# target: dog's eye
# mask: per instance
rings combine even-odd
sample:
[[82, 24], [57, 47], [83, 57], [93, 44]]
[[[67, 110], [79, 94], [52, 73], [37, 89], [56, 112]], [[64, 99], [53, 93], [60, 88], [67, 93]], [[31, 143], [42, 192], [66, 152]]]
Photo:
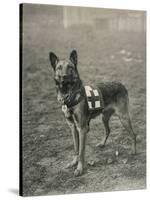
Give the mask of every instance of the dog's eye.
[[69, 73], [72, 74], [73, 72], [73, 67], [70, 66], [68, 69]]
[[55, 80], [55, 84], [58, 85], [59, 85], [59, 81], [57, 79], [53, 79]]

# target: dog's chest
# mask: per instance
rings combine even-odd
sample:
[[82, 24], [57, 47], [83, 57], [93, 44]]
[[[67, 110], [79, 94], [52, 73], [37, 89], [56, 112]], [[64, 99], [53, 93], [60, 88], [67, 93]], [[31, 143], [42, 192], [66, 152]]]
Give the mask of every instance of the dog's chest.
[[102, 94], [96, 89], [89, 86], [85, 86], [86, 100], [87, 98], [88, 107], [89, 111], [94, 111], [103, 109], [103, 107]]
[[72, 115], [71, 114], [70, 109], [66, 106], [68, 105], [62, 105], [62, 111], [67, 119], [68, 118]]

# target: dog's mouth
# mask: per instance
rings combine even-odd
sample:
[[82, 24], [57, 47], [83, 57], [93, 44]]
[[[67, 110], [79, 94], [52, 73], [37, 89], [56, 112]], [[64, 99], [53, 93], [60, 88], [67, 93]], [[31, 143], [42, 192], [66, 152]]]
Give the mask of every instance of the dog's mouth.
[[59, 103], [68, 105], [68, 106], [71, 105], [72, 102], [75, 101], [76, 94], [79, 89], [81, 85], [81, 81], [80, 81], [79, 77], [75, 78], [69, 77], [65, 77], [65, 79], [59, 78], [60, 79], [55, 79], [57, 95], [57, 99]]
[[59, 80], [55, 79], [55, 83], [57, 88], [63, 93], [67, 93], [73, 86], [75, 82], [72, 78], [68, 78], [68, 79]]

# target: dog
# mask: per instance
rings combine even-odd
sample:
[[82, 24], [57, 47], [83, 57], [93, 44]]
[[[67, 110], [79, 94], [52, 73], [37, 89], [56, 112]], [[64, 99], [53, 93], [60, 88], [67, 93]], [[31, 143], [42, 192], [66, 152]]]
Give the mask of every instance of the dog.
[[124, 85], [119, 82], [108, 82], [102, 83], [100, 82], [97, 86], [97, 91], [101, 94], [103, 102], [103, 108], [99, 109], [89, 110], [85, 89], [84, 87], [77, 68], [78, 62], [78, 56], [76, 50], [72, 50], [70, 54], [70, 58], [65, 60], [60, 59], [52, 52], [49, 53], [49, 57], [51, 65], [54, 71], [54, 78], [56, 86], [57, 96], [57, 100], [62, 106], [62, 110], [65, 116], [67, 122], [71, 130], [73, 138], [74, 148], [75, 154], [73, 160], [67, 167], [77, 166], [74, 172], [74, 176], [78, 176], [83, 173], [84, 165], [84, 161], [85, 147], [86, 137], [89, 130], [90, 120], [101, 114], [102, 114], [102, 119], [106, 131], [106, 135], [104, 139], [103, 146], [104, 147], [109, 136], [110, 132], [109, 122], [110, 118], [115, 113], [119, 118], [124, 128], [129, 132], [132, 137], [133, 141], [132, 146], [132, 150], [135, 155], [136, 151], [136, 136], [133, 130], [131, 122], [129, 115], [128, 106], [129, 105], [128, 92]]

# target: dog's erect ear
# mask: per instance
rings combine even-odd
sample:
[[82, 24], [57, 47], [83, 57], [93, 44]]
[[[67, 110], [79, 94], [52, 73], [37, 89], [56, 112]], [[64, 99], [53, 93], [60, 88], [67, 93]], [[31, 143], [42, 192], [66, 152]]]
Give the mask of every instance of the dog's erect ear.
[[51, 65], [53, 67], [54, 71], [59, 60], [57, 56], [52, 52], [50, 52], [49, 55], [49, 57]]
[[70, 59], [72, 63], [76, 66], [77, 66], [78, 58], [76, 50], [73, 50], [70, 54]]

